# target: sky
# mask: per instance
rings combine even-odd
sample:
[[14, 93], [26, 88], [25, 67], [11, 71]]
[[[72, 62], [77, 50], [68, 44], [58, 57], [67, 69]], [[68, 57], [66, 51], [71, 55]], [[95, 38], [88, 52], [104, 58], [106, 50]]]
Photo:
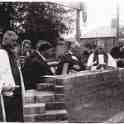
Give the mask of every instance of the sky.
[[[81, 34], [83, 34], [90, 31], [91, 30], [93, 30], [100, 27], [110, 27], [111, 25], [111, 21], [112, 19], [117, 17], [117, 13], [116, 9], [117, 7], [117, 3], [118, 3], [120, 10], [119, 15], [120, 13], [120, 22], [118, 22], [122, 25], [124, 25], [124, 0], [65, 0], [67, 1], [63, 0], [54, 0], [52, 1], [56, 1], [61, 4], [68, 4], [66, 5], [76, 7], [78, 2], [80, 1], [85, 3], [87, 10], [87, 21], [85, 25], [83, 22], [81, 17], [80, 22]], [[75, 29], [74, 32], [71, 34], [69, 35], [75, 35]], [[82, 15], [81, 16], [82, 18]]]
[[88, 31], [99, 27], [106, 26], [110, 26], [111, 24], [111, 20], [112, 18], [116, 18], [116, 14], [117, 10], [116, 12], [117, 3], [118, 3], [120, 10], [119, 15], [120, 13], [120, 24], [123, 25], [124, 25], [124, 0], [81, 0], [84, 1], [87, 7], [87, 21], [85, 25], [82, 23], [82, 19], [81, 22], [81, 29], [82, 33], [86, 31]]

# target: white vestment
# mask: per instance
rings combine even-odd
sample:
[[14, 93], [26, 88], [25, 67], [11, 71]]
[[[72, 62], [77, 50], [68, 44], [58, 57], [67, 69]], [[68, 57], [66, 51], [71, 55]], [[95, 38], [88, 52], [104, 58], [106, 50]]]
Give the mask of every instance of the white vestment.
[[2, 49], [0, 49], [0, 94], [4, 86], [5, 87], [15, 87], [15, 83], [12, 73], [12, 71], [9, 59], [8, 55], [6, 51]]
[[[108, 59], [107, 66], [114, 67], [116, 68], [117, 66], [117, 64], [114, 58], [108, 53], [107, 52]], [[93, 67], [94, 68], [93, 64], [94, 66], [94, 53], [92, 53], [89, 57], [86, 65], [87, 67], [91, 67], [91, 71]]]

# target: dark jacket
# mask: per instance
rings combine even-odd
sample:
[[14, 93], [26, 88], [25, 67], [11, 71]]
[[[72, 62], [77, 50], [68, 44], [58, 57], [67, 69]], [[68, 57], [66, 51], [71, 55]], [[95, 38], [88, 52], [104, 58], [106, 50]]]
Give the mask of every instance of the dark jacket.
[[[68, 68], [67, 73], [69, 73], [69, 70], [74, 69], [72, 70], [79, 71], [80, 71], [80, 69], [76, 70], [78, 69], [73, 68], [73, 65], [79, 65], [80, 67], [80, 62], [78, 58], [74, 55], [73, 54], [72, 52], [66, 52], [66, 53], [58, 58], [60, 59], [59, 62], [58, 67], [56, 73], [57, 74], [59, 75], [62, 74], [62, 70], [63, 70], [64, 63], [69, 63], [69, 67]], [[74, 57], [77, 59], [72, 58]]]
[[123, 62], [124, 56], [124, 48], [121, 48], [117, 46], [113, 48], [112, 47], [111, 53], [112, 57], [117, 59], [121, 58], [119, 59], [121, 60], [117, 61], [117, 66], [122, 68], [123, 67], [124, 69], [124, 60]]
[[26, 58], [24, 65], [22, 69], [22, 73], [24, 78], [24, 82], [26, 87], [26, 89], [35, 89], [35, 86], [37, 82], [43, 83], [41, 81], [41, 76], [48, 75], [52, 75], [52, 73], [49, 66], [45, 60], [39, 55], [37, 51], [34, 51], [30, 56]]
[[116, 46], [118, 47], [114, 47], [111, 49], [111, 53], [112, 57], [117, 59], [120, 58], [124, 58], [124, 49], [123, 47], [121, 51], [120, 48], [121, 47]]

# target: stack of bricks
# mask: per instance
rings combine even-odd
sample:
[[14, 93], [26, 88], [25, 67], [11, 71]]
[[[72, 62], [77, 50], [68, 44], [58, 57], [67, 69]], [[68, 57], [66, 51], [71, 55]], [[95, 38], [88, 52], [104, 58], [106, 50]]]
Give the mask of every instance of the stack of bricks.
[[31, 91], [27, 91], [25, 97], [24, 112], [24, 121], [27, 122], [35, 122], [39, 121], [36, 119], [39, 117], [43, 118], [42, 117], [45, 113], [46, 112], [45, 107], [46, 103], [50, 101], [53, 101], [54, 100], [54, 96], [53, 92], [48, 92], [40, 91], [42, 92], [35, 90], [29, 90]]
[[[64, 87], [62, 90], [59, 86], [59, 90], [57, 87], [56, 89], [56, 80], [52, 78], [44, 78], [43, 82], [37, 82], [36, 89], [34, 90], [27, 90], [25, 96], [24, 113], [24, 121], [27, 122], [67, 122], [67, 112], [64, 107], [64, 103], [56, 100], [55, 96], [56, 96], [57, 91], [60, 92], [64, 91]], [[60, 97], [59, 99], [61, 99]]]
[[42, 82], [37, 82], [36, 89], [31, 90], [27, 90], [25, 94], [24, 105], [24, 121], [27, 122], [38, 122], [39, 118], [44, 119], [43, 117], [46, 111], [45, 107], [47, 102], [54, 101], [54, 94], [53, 90], [54, 86], [53, 82], [50, 82], [49, 79], [47, 84], [45, 81], [46, 80], [41, 80], [45, 82], [44, 83]]

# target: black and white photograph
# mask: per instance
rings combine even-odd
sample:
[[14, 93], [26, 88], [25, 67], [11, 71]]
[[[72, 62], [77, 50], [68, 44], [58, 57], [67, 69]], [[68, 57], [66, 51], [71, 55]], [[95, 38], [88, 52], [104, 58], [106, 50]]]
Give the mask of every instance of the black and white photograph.
[[62, 123], [60, 124], [69, 123], [124, 123], [124, 4], [123, 0], [41, 0], [37, 1], [33, 0], [20, 0], [15, 1], [1, 0], [0, 3], [0, 122], [35, 123]]

